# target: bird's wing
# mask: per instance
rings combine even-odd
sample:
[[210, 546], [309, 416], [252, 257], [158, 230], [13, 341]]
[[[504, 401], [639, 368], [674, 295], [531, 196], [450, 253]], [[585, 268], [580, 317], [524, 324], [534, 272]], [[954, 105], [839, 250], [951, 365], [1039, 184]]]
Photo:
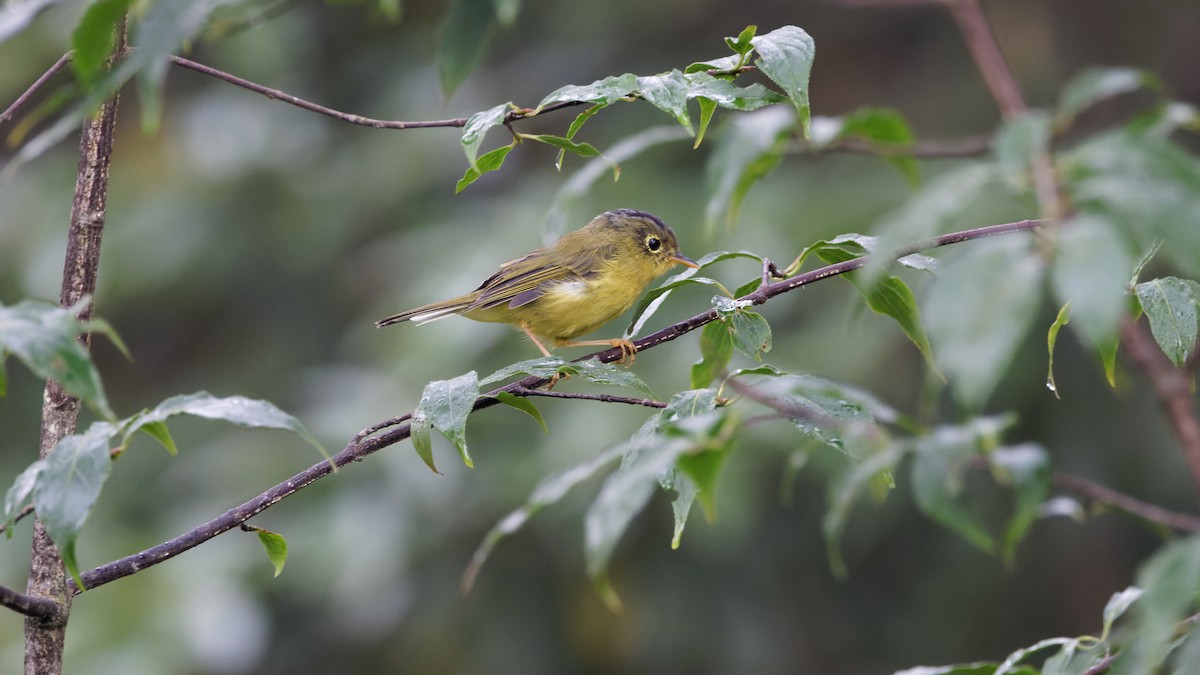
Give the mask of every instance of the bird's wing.
[[490, 308], [505, 304], [512, 308], [520, 307], [542, 296], [552, 285], [580, 279], [581, 275], [576, 272], [574, 261], [565, 265], [555, 264], [546, 264], [545, 256], [538, 252], [506, 263], [479, 287], [480, 295], [466, 311]]

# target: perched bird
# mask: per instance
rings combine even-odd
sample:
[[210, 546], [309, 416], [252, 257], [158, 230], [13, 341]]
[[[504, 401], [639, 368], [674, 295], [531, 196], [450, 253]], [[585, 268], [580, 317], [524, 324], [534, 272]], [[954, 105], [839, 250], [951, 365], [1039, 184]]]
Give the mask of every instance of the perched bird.
[[659, 218], [646, 212], [630, 209], [618, 209], [599, 214], [581, 229], [563, 236], [551, 245], [504, 263], [473, 292], [390, 316], [377, 322], [379, 327], [410, 321], [417, 325], [452, 315], [461, 315], [477, 321], [509, 323], [521, 329], [547, 357], [549, 352], [542, 340], [549, 339], [559, 346], [621, 346], [625, 356], [632, 357], [636, 350], [632, 342], [622, 338], [572, 342], [575, 337], [589, 333], [630, 308], [649, 283], [676, 264], [698, 267], [696, 263], [680, 253], [674, 232]]

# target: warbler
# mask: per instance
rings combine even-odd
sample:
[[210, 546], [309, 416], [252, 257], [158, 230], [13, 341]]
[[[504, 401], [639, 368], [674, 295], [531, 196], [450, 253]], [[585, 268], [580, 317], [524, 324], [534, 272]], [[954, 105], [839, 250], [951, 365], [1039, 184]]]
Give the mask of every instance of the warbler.
[[478, 321], [508, 323], [522, 330], [546, 357], [551, 355], [543, 340], [551, 341], [558, 346], [609, 346], [622, 348], [622, 362], [637, 352], [632, 342], [622, 338], [599, 340], [571, 341], [575, 337], [589, 333], [629, 309], [650, 282], [677, 264], [699, 267], [694, 261], [680, 253], [675, 233], [659, 218], [649, 213], [632, 209], [618, 209], [599, 214], [581, 229], [562, 236], [555, 243], [504, 263], [473, 292], [389, 316], [376, 323], [378, 328], [408, 321], [418, 325], [454, 314]]

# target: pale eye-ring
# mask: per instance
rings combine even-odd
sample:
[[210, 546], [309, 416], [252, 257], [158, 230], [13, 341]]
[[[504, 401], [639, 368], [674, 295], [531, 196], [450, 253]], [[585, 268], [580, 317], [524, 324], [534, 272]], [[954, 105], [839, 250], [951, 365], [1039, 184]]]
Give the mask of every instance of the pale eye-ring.
[[646, 240], [646, 246], [649, 251], [654, 252], [658, 251], [661, 247], [661, 240], [654, 236], [649, 236]]

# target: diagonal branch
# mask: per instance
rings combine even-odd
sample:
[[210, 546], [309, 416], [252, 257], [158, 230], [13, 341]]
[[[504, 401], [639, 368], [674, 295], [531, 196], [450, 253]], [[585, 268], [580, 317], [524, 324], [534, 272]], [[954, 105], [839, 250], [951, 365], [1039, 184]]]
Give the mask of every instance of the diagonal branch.
[[1174, 436], [1181, 448], [1200, 497], [1200, 421], [1197, 417], [1191, 389], [1191, 382], [1187, 373], [1175, 367], [1160, 350], [1143, 325], [1127, 318], [1121, 325], [1120, 332], [1122, 346], [1132, 362], [1149, 380], [1170, 424]]
[[1055, 470], [1050, 479], [1056, 487], [1074, 493], [1092, 503], [1098, 503], [1156, 524], [1183, 532], [1194, 533], [1200, 532], [1200, 516], [1172, 511], [1125, 494], [1080, 476]]
[[65, 67], [71, 60], [73, 52], [68, 51], [61, 57], [17, 98], [11, 105], [0, 114], [0, 125], [7, 121], [52, 77]]
[[[361, 432], [329, 460], [315, 464], [248, 501], [173, 539], [145, 550], [100, 566], [81, 575], [85, 586], [90, 589], [119, 579], [174, 557], [220, 534], [229, 530], [332, 472], [335, 466], [340, 468], [408, 438], [411, 433], [407, 415], [386, 421]], [[827, 266], [774, 283], [765, 285], [743, 298], [757, 305], [786, 292], [863, 267], [870, 261], [868, 256]], [[1026, 220], [957, 232], [928, 239], [905, 247], [893, 253], [895, 258], [931, 248], [1002, 234], [1033, 231], [1048, 223], [1043, 220]], [[716, 311], [712, 309], [665, 328], [634, 342], [639, 353], [673, 340], [717, 319]], [[472, 412], [498, 405], [497, 395], [502, 391], [521, 396], [547, 384], [549, 379], [531, 376], [480, 395], [473, 405]], [[581, 357], [576, 360], [595, 359], [602, 362], [618, 361], [625, 354], [621, 348], [612, 348]], [[647, 401], [637, 403], [657, 407]], [[72, 586], [73, 594], [81, 590]], [[559, 396], [563, 398], [578, 398], [574, 396]]]

